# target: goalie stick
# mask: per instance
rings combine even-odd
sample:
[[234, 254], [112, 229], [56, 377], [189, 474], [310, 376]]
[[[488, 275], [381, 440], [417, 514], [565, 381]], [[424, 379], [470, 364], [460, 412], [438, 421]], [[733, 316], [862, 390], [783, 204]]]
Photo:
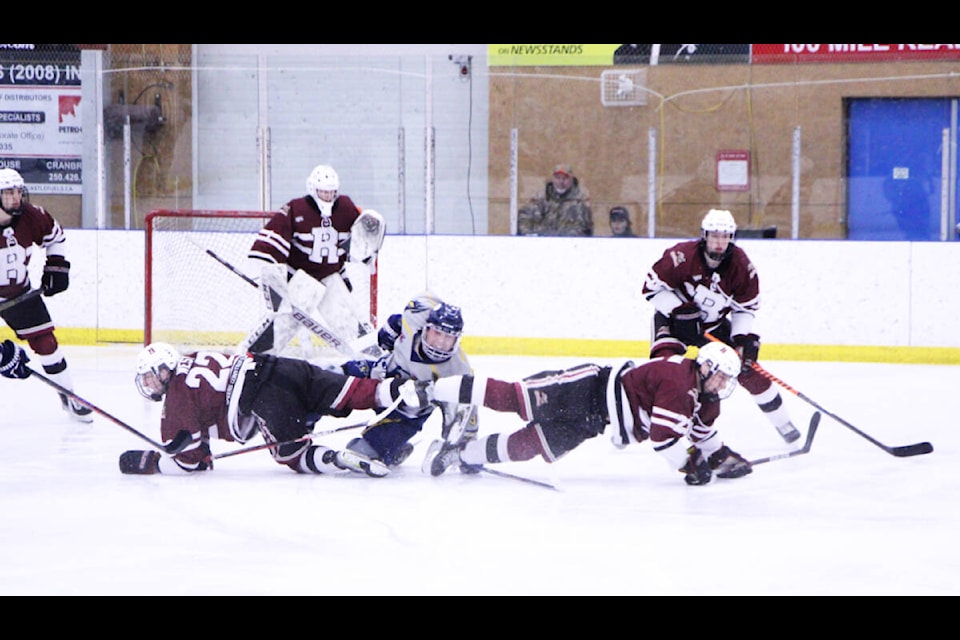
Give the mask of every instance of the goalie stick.
[[819, 411], [814, 413], [811, 418], [806, 438], [802, 447], [788, 452], [774, 455], [749, 461], [749, 464], [755, 465], [804, 454], [809, 452], [817, 429], [821, 418], [821, 414]]
[[296, 439], [279, 442], [272, 442], [255, 445], [213, 455], [212, 459], [219, 459], [290, 444], [309, 441], [314, 438], [333, 434], [344, 431], [369, 427], [377, 424], [398, 407], [403, 399], [398, 397], [388, 406], [366, 421], [322, 431], [312, 432]]
[[[856, 427], [842, 418], [827, 410], [807, 396], [789, 385], [784, 381], [773, 375], [755, 362], [751, 366], [756, 372], [781, 386], [788, 391], [859, 435], [886, 452], [896, 457], [907, 457], [931, 453], [933, 449], [931, 442], [920, 442], [907, 445], [895, 446], [889, 446], [879, 441]], [[709, 333], [704, 333], [705, 337], [712, 341], [723, 342]]]
[[0, 312], [4, 311], [32, 298], [36, 297], [42, 293], [42, 289], [32, 289], [18, 296], [0, 303]]
[[[322, 324], [317, 321], [304, 311], [291, 303], [291, 316], [316, 335], [342, 353], [352, 356], [358, 355], [357, 351], [348, 343]], [[208, 255], [237, 275], [253, 287], [260, 288], [259, 284], [228, 261], [209, 248], [204, 248], [190, 240]], [[271, 316], [267, 316], [264, 321], [248, 339], [249, 343], [253, 344], [271, 324], [273, 319]], [[267, 284], [270, 294], [280, 296], [277, 291]]]

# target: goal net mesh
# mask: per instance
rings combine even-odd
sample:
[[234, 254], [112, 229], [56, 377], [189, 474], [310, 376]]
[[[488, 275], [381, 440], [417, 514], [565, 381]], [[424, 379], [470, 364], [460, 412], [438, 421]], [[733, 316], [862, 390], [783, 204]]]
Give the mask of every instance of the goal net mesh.
[[[251, 261], [247, 256], [259, 230], [269, 221], [272, 212], [184, 210], [156, 210], [146, 216], [145, 277], [146, 297], [144, 343], [161, 341], [169, 343], [184, 352], [207, 349], [231, 352], [264, 320], [267, 311], [258, 285], [260, 261]], [[352, 297], [357, 315], [375, 322], [375, 280], [368, 265], [347, 262], [347, 275], [353, 287]], [[322, 343], [314, 345], [314, 353], [321, 355], [334, 350]]]

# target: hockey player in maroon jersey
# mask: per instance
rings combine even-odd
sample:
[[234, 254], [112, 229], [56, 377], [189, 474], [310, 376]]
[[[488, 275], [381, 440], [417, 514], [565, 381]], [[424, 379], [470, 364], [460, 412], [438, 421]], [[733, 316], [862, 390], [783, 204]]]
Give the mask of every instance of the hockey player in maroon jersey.
[[182, 355], [168, 343], [152, 343], [138, 356], [135, 383], [142, 396], [162, 403], [161, 434], [167, 457], [155, 451], [127, 451], [120, 456], [119, 469], [126, 474], [183, 473], [211, 470], [213, 466], [209, 442], [214, 439], [243, 443], [259, 432], [267, 443], [288, 443], [269, 448], [275, 461], [300, 473], [327, 473], [347, 469], [380, 478], [388, 473], [384, 465], [354, 452], [333, 450], [307, 441], [291, 442], [309, 434], [315, 418], [324, 415], [345, 417], [355, 410], [387, 407], [399, 397], [408, 406], [421, 407], [432, 401], [432, 384], [413, 381], [361, 379], [324, 370], [305, 361], [259, 354], [230, 354], [204, 351]]
[[[382, 216], [374, 210], [362, 211], [349, 196], [340, 193], [340, 179], [335, 170], [327, 165], [317, 165], [306, 179], [307, 194], [287, 202], [259, 232], [247, 256], [261, 267], [261, 282], [272, 284], [280, 295], [286, 295], [286, 282], [297, 276], [306, 276], [329, 287], [346, 285], [347, 292], [352, 291], [352, 285], [346, 276], [345, 265], [348, 259], [366, 262], [374, 261], [383, 241], [385, 226]], [[251, 350], [261, 352], [283, 347], [296, 323], [287, 321], [282, 328], [276, 324], [252, 341]], [[325, 291], [324, 287], [314, 285], [315, 291], [310, 290], [314, 299], [306, 301], [296, 300], [295, 304], [308, 309], [317, 306]], [[356, 338], [356, 334], [343, 336], [348, 340]], [[275, 301], [272, 311], [276, 311], [280, 301]], [[342, 278], [342, 283], [331, 281]]]
[[[15, 169], [3, 168], [0, 172], [0, 266], [0, 303], [29, 292], [31, 288], [28, 270], [34, 245], [43, 250], [46, 256], [41, 282], [42, 296], [53, 296], [68, 289], [70, 264], [65, 257], [66, 238], [60, 223], [41, 207], [30, 204], [23, 177]], [[73, 380], [55, 334], [55, 327], [46, 304], [41, 297], [35, 296], [0, 312], [0, 316], [21, 340], [25, 340], [36, 355], [45, 373], [63, 388], [73, 391]], [[92, 410], [65, 394], [59, 393], [62, 407], [75, 420], [87, 423], [92, 422]]]
[[458, 462], [462, 472], [476, 472], [483, 464], [527, 460], [539, 455], [550, 464], [585, 441], [609, 429], [611, 438], [617, 447], [649, 440], [656, 451], [664, 457], [670, 467], [683, 473], [688, 485], [706, 485], [714, 475], [721, 478], [738, 478], [753, 472], [750, 463], [723, 443], [714, 424], [720, 412], [720, 401], [733, 393], [742, 362], [733, 347], [713, 341], [700, 349], [696, 360], [677, 355], [654, 359], [636, 365], [630, 361], [618, 367], [584, 364], [564, 370], [542, 372], [515, 382], [472, 376], [453, 376], [436, 381], [434, 391], [435, 401], [455, 401], [515, 413], [529, 424], [508, 435], [498, 433], [477, 438], [475, 433], [466, 432], [459, 442], [433, 441], [423, 465], [423, 472], [436, 476]]
[[801, 435], [792, 423], [779, 392], [769, 379], [757, 373], [752, 367], [758, 357], [760, 338], [752, 329], [760, 304], [760, 292], [757, 272], [744, 250], [735, 244], [736, 223], [730, 211], [711, 209], [702, 219], [700, 239], [681, 242], [667, 249], [647, 273], [642, 292], [644, 296], [655, 308], [651, 341], [651, 357], [685, 354], [689, 346], [701, 346], [708, 342], [705, 332], [736, 348], [742, 359], [742, 370], [739, 381], [786, 442], [795, 442]]

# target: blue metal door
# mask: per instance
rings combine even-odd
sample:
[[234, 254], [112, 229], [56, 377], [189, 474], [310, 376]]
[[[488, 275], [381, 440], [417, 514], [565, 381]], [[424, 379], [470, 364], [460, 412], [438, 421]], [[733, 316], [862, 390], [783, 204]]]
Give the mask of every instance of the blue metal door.
[[956, 98], [867, 98], [847, 100], [848, 144], [848, 238], [858, 240], [900, 240], [921, 241], [956, 240], [958, 217], [956, 202], [957, 173], [956, 168]]

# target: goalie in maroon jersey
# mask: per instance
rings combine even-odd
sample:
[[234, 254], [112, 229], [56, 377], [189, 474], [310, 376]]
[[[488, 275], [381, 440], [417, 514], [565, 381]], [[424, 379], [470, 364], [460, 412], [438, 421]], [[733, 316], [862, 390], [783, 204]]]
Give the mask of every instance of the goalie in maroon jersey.
[[120, 471], [127, 474], [184, 473], [213, 470], [210, 439], [244, 443], [259, 432], [267, 443], [280, 443], [269, 449], [275, 461], [300, 473], [327, 473], [347, 469], [380, 478], [389, 472], [383, 464], [355, 452], [334, 450], [308, 441], [291, 442], [307, 435], [318, 415], [345, 417], [355, 410], [387, 407], [398, 398], [402, 399], [401, 406], [423, 407], [432, 402], [432, 382], [361, 379], [324, 370], [305, 361], [266, 355], [237, 354], [203, 351], [182, 355], [168, 343], [152, 343], [141, 352], [137, 361], [136, 386], [143, 397], [163, 403], [160, 429], [166, 456], [156, 451], [127, 451], [120, 455]]
[[742, 359], [742, 370], [738, 381], [752, 396], [755, 402], [786, 442], [795, 442], [801, 435], [792, 423], [779, 392], [769, 379], [756, 372], [751, 366], [757, 361], [761, 340], [753, 330], [753, 323], [760, 304], [759, 280], [754, 266], [743, 249], [735, 244], [736, 223], [730, 211], [713, 209], [702, 218], [700, 239], [681, 242], [667, 249], [648, 271], [642, 290], [643, 295], [655, 308], [652, 332], [650, 357], [685, 354], [689, 346], [701, 346], [708, 342], [705, 332], [736, 348]]
[[[15, 169], [3, 168], [0, 172], [0, 265], [4, 266], [0, 274], [0, 303], [28, 293], [31, 288], [28, 269], [34, 245], [43, 250], [46, 256], [41, 283], [43, 296], [56, 295], [68, 289], [70, 264], [65, 253], [65, 235], [60, 223], [43, 208], [30, 204], [22, 176]], [[47, 306], [41, 297], [32, 297], [0, 312], [0, 316], [19, 338], [26, 341], [37, 356], [45, 374], [65, 389], [73, 391], [73, 381], [66, 359], [59, 346], [53, 322]], [[75, 420], [87, 423], [92, 422], [92, 410], [65, 394], [59, 393], [62, 407]]]
[[720, 413], [720, 401], [730, 395], [736, 386], [741, 362], [732, 346], [714, 342], [703, 346], [696, 360], [676, 355], [665, 358], [655, 358], [636, 366], [632, 361], [618, 367], [583, 364], [564, 370], [542, 372], [515, 382], [472, 376], [453, 376], [436, 380], [434, 390], [435, 401], [455, 401], [517, 414], [529, 424], [507, 435], [497, 433], [478, 438], [468, 432], [459, 442], [434, 440], [423, 463], [423, 471], [436, 477], [458, 462], [463, 473], [477, 472], [483, 464], [530, 460], [538, 455], [551, 464], [576, 447], [610, 428], [610, 437], [617, 448], [648, 440], [671, 468], [682, 472], [688, 485], [704, 485], [715, 475], [721, 478], [738, 478], [753, 472], [749, 462], [722, 442], [714, 423]]
[[[341, 336], [349, 341], [357, 337], [357, 319], [361, 325], [369, 325], [368, 317], [338, 321], [341, 310], [330, 306], [343, 307], [344, 296], [354, 289], [346, 275], [345, 266], [348, 259], [369, 264], [375, 261], [385, 235], [385, 222], [379, 213], [371, 209], [361, 210], [349, 196], [340, 193], [340, 180], [336, 171], [329, 165], [317, 165], [306, 179], [307, 194], [287, 202], [259, 232], [247, 256], [261, 267], [261, 283], [269, 285], [281, 296], [290, 298], [292, 303], [315, 315], [328, 308], [326, 320], [334, 324], [334, 329], [346, 332]], [[299, 327], [296, 320], [280, 315], [261, 334], [247, 337], [251, 351], [279, 353]], [[280, 300], [271, 300], [268, 312], [275, 313], [280, 307]], [[324, 296], [330, 298], [327, 305], [321, 306]], [[366, 331], [372, 331], [372, 327], [363, 326]]]

